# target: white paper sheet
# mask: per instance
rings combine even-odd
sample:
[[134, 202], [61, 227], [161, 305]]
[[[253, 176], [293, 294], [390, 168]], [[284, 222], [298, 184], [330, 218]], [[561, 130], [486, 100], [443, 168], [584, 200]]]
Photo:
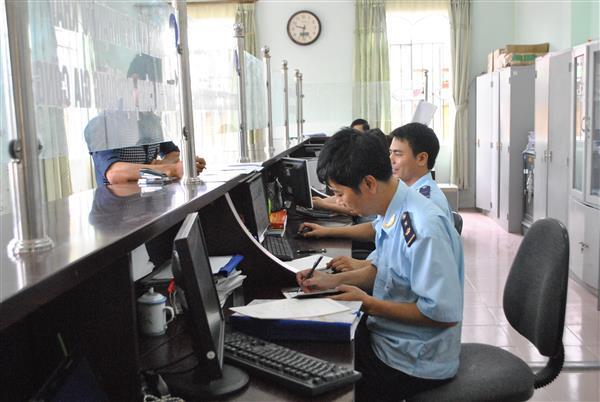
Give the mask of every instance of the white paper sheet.
[[307, 317], [313, 317], [338, 313], [350, 310], [347, 306], [330, 299], [307, 299], [303, 300], [293, 299], [282, 299], [256, 305], [249, 305], [241, 307], [230, 307], [231, 310], [250, 317], [262, 319], [291, 319]]
[[[289, 261], [282, 263], [286, 268], [292, 272], [296, 273], [301, 271], [305, 269], [310, 269], [318, 258], [322, 255], [320, 254], [313, 254], [306, 257], [299, 258]], [[327, 263], [333, 259], [328, 256], [323, 256], [323, 257], [316, 269], [321, 270], [327, 268]]]
[[415, 111], [412, 121], [426, 125], [430, 125], [429, 124], [433, 118], [435, 112], [437, 108], [437, 106], [431, 103], [421, 100], [418, 104]]

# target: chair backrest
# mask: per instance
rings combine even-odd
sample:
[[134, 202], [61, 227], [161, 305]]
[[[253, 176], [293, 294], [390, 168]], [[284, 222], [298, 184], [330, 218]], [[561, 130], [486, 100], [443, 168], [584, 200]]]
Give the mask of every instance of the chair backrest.
[[504, 290], [503, 303], [505, 314], [510, 324], [522, 335], [532, 342], [541, 354], [548, 357], [556, 357], [562, 353], [563, 349], [562, 341], [567, 294], [569, 261], [569, 245], [568, 232], [562, 223], [552, 218], [546, 218], [537, 221], [533, 224], [522, 241], [512, 265]]
[[455, 229], [456, 229], [459, 235], [461, 234], [463, 225], [463, 220], [461, 215], [454, 211], [452, 211], [452, 217], [453, 215]]

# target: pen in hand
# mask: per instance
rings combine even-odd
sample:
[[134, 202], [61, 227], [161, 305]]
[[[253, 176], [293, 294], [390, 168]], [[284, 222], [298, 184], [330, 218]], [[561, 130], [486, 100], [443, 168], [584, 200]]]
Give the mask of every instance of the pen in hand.
[[323, 255], [322, 255], [316, 260], [311, 269], [307, 274], [304, 279], [310, 279], [313, 275], [316, 268], [319, 264], [321, 261], [323, 257]]

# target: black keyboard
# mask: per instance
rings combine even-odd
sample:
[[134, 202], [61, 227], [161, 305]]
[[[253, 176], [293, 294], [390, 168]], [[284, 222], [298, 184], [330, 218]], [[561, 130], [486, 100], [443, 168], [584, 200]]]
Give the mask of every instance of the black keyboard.
[[232, 364], [246, 369], [252, 373], [263, 376], [292, 390], [308, 396], [313, 396], [356, 382], [362, 374], [349, 367], [340, 366], [287, 348], [261, 339], [237, 332], [228, 332], [225, 339], [225, 360]]
[[276, 236], [266, 236], [262, 244], [269, 252], [277, 257], [283, 261], [288, 261], [294, 259], [294, 253], [292, 248], [288, 240], [282, 237]]
[[307, 208], [300, 206], [296, 206], [296, 212], [309, 217], [317, 219], [324, 219], [333, 218], [339, 215], [334, 212], [320, 209], [313, 209]]

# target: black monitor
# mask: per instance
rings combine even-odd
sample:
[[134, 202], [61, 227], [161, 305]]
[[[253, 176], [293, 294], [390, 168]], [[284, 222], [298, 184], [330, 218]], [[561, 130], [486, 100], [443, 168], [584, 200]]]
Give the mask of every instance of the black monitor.
[[307, 161], [304, 159], [285, 157], [281, 159], [280, 175], [279, 179], [283, 187], [283, 191], [287, 196], [292, 198], [296, 205], [302, 206], [306, 208], [313, 208], [309, 176], [307, 166]]
[[248, 180], [248, 185], [252, 206], [252, 216], [253, 220], [252, 225], [256, 232], [255, 235], [258, 241], [262, 242], [270, 224], [266, 193], [263, 179], [261, 174], [257, 174]]
[[174, 395], [190, 400], [203, 399], [227, 395], [244, 387], [248, 381], [248, 376], [241, 370], [223, 363], [223, 355], [225, 328], [223, 315], [214, 283], [206, 245], [198, 213], [192, 213], [186, 217], [174, 240], [172, 267], [178, 298], [182, 305], [187, 323], [192, 336], [192, 345], [198, 366], [190, 370], [182, 370], [181, 373], [165, 375], [165, 379]]

